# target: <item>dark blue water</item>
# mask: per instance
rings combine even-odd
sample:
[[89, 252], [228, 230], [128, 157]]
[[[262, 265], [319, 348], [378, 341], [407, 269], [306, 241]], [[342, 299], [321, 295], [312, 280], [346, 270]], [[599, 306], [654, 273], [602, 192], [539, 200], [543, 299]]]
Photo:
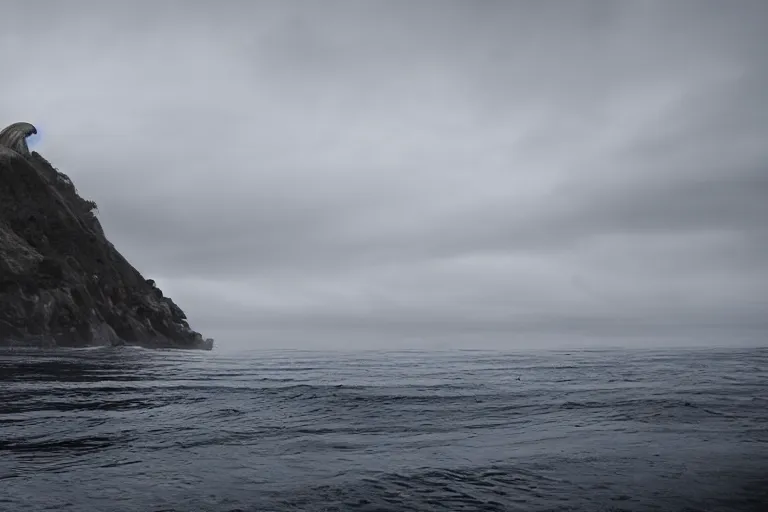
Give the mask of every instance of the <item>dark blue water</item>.
[[219, 511], [318, 510], [638, 511], [768, 511], [768, 349], [732, 350], [643, 351], [370, 353], [249, 352], [232, 354], [126, 349], [100, 349], [62, 352], [0, 351], [0, 511]]

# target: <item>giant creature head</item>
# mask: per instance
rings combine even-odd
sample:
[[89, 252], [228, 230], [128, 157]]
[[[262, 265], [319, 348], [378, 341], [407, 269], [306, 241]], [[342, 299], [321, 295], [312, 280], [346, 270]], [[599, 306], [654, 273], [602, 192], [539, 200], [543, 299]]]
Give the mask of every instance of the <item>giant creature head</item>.
[[23, 156], [31, 154], [27, 145], [26, 138], [34, 134], [37, 134], [37, 130], [34, 125], [24, 122], [18, 122], [11, 125], [0, 131], [0, 147], [8, 148]]

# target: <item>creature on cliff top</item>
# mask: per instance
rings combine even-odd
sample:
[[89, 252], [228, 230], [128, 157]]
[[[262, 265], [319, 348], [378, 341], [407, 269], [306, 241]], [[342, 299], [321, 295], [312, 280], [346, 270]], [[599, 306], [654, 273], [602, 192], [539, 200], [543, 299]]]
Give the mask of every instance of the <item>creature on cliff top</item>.
[[37, 134], [37, 130], [34, 125], [26, 122], [19, 122], [10, 125], [0, 132], [0, 146], [10, 149], [21, 155], [25, 156], [30, 154], [29, 149], [26, 142], [26, 138], [32, 135]]

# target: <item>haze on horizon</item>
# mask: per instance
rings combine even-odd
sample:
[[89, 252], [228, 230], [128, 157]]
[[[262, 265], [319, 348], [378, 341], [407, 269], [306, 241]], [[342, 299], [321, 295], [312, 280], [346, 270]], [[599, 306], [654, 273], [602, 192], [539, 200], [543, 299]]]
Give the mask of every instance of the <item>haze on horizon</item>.
[[185, 309], [193, 328], [217, 339], [218, 347], [374, 348], [485, 347], [508, 348], [548, 345], [764, 344], [768, 333], [768, 59], [768, 1], [468, 1], [141, 1], [128, 3], [49, 0], [4, 4], [0, 27], [0, 66], [5, 72], [0, 99], [1, 122], [30, 121], [41, 130], [34, 147], [72, 179], [83, 196], [96, 201], [107, 236], [131, 263]]

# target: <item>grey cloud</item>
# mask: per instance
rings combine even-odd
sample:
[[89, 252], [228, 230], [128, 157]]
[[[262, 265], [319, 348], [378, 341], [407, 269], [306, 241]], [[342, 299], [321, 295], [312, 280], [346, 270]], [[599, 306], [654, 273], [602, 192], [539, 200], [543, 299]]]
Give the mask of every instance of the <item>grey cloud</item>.
[[37, 149], [72, 178], [83, 195], [97, 201], [105, 231], [118, 248], [182, 306], [200, 330], [244, 344], [251, 332], [272, 333], [271, 343], [308, 343], [316, 331], [324, 344], [389, 344], [453, 338], [458, 345], [523, 343], [517, 334], [557, 333], [646, 343], [653, 335], [697, 338], [703, 329], [721, 336], [760, 332], [768, 287], [765, 220], [768, 188], [768, 69], [763, 60], [768, 12], [765, 2], [745, 0], [726, 4], [714, 1], [648, 2], [242, 2], [26, 3], [4, 8], [0, 28], [0, 65], [16, 71], [3, 83], [0, 110], [8, 123], [27, 118], [42, 131]]

